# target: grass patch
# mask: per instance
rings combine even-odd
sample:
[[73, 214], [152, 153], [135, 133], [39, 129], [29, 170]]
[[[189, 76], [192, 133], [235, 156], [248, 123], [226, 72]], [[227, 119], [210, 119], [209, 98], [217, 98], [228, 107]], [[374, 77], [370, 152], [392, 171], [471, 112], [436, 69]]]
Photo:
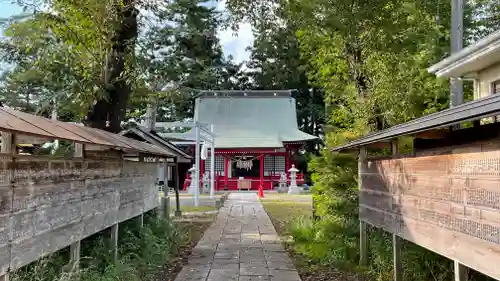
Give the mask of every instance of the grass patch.
[[145, 226], [139, 229], [135, 221], [131, 220], [120, 224], [119, 243], [119, 259], [115, 264], [111, 260], [111, 250], [108, 238], [110, 234], [105, 231], [92, 236], [82, 241], [81, 262], [81, 268], [80, 272], [62, 273], [63, 269], [68, 261], [69, 253], [66, 249], [24, 267], [11, 274], [12, 281], [71, 281], [75, 280], [86, 281], [136, 281], [159, 280], [174, 280], [185, 261], [184, 257], [189, 254], [191, 250], [201, 237], [205, 229], [210, 225], [211, 221], [204, 221], [200, 223], [196, 221], [182, 222], [175, 222], [163, 219], [157, 219], [153, 214], [145, 216]]
[[353, 272], [341, 270], [318, 261], [301, 253], [308, 252], [318, 255], [327, 256], [331, 249], [326, 245], [318, 243], [309, 243], [316, 234], [312, 218], [312, 195], [308, 194], [297, 195], [279, 194], [270, 194], [261, 199], [261, 201], [271, 220], [278, 234], [282, 237], [285, 248], [293, 260], [302, 280], [315, 281], [333, 280], [350, 281], [369, 280]]
[[[199, 207], [191, 206], [182, 206], [181, 204], [180, 208], [183, 213], [200, 212], [206, 212], [213, 211], [217, 211], [217, 209], [214, 204], [214, 206], [197, 206]], [[172, 205], [170, 206], [171, 210], [171, 213], [173, 213], [176, 209], [175, 203], [172, 207]]]
[[287, 225], [298, 218], [310, 219], [312, 215], [312, 199], [311, 195], [298, 195], [276, 194], [270, 194], [262, 198], [261, 201], [265, 209], [268, 213], [277, 231], [280, 236], [289, 236]]

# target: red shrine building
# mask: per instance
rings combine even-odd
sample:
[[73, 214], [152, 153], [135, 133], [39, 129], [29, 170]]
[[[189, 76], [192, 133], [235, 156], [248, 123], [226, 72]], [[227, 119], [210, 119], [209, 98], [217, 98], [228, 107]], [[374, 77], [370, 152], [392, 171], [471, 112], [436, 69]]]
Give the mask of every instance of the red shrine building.
[[[300, 131], [298, 127], [296, 107], [296, 102], [289, 91], [204, 91], [195, 100], [194, 120], [204, 123], [213, 124], [215, 137], [215, 190], [231, 190], [246, 189], [257, 190], [261, 184], [264, 190], [270, 190], [279, 184], [282, 173], [286, 174], [289, 181], [288, 171], [296, 161], [296, 155], [306, 142], [316, 140], [317, 137]], [[163, 134], [163, 136], [173, 141], [195, 141], [195, 133], [193, 129], [185, 133], [179, 134]], [[200, 179], [202, 179], [204, 174], [210, 174], [210, 152], [206, 160], [201, 160]], [[299, 173], [297, 180], [299, 184], [303, 183], [303, 175]], [[188, 187], [186, 182], [184, 188]]]

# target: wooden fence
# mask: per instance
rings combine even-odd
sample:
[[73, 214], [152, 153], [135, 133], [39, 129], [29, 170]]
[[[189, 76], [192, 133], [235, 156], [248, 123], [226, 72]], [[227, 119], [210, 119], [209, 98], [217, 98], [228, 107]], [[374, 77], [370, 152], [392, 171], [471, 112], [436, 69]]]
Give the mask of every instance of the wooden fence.
[[[117, 259], [118, 223], [137, 217], [142, 226], [144, 213], [159, 207], [157, 183], [158, 162], [144, 162], [145, 158], [158, 160], [172, 155], [156, 146], [95, 129], [78, 126], [0, 108], [2, 139], [0, 158], [0, 280], [5, 281], [9, 280], [9, 273], [56, 251], [70, 247], [70, 264], [78, 264], [80, 256], [80, 240], [109, 228], [114, 251], [113, 258]], [[70, 157], [56, 157], [48, 155], [22, 155], [18, 153], [17, 143], [27, 135], [31, 138], [57, 139], [59, 134], [63, 140], [73, 141], [74, 154]], [[135, 161], [128, 161], [126, 156], [137, 156]], [[23, 134], [23, 128], [28, 131]]]

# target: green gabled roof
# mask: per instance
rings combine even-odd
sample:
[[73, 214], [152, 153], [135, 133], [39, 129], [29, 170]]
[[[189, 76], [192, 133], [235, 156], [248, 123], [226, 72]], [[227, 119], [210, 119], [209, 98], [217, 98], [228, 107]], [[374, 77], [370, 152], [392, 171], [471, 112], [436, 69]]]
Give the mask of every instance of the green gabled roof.
[[[214, 124], [215, 136], [215, 148], [276, 148], [283, 147], [283, 142], [302, 142], [317, 139], [317, 137], [300, 131], [297, 124], [296, 101], [291, 96], [290, 91], [222, 91], [218, 92], [202, 92], [195, 102], [195, 120], [205, 123]], [[163, 137], [190, 140], [195, 140], [194, 129], [182, 134], [162, 134]]]

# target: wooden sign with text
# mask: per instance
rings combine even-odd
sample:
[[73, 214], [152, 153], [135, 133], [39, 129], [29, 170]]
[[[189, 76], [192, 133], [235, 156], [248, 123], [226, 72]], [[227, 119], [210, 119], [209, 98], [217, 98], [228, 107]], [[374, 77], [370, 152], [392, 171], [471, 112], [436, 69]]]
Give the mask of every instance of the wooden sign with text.
[[462, 153], [369, 161], [361, 165], [360, 219], [368, 223], [386, 230], [465, 265], [496, 279], [500, 279], [500, 267], [494, 262], [500, 260], [500, 150], [481, 151], [480, 147], [474, 152]]

